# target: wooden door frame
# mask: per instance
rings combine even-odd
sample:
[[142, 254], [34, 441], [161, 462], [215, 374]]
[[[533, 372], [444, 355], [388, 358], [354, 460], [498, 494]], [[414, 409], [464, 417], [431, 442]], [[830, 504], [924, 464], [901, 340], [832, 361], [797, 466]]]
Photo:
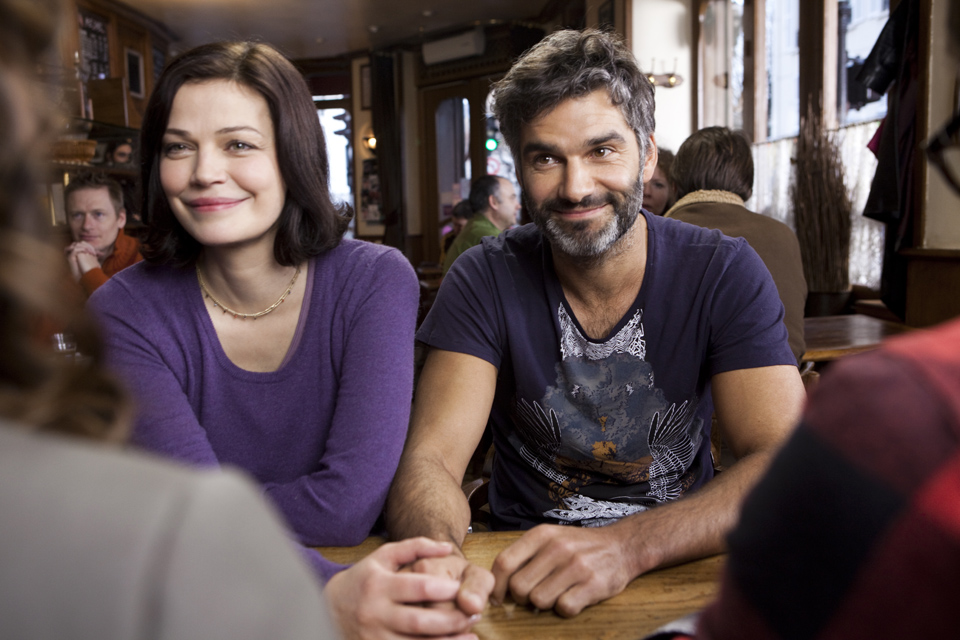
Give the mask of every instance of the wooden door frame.
[[436, 147], [437, 141], [435, 124], [436, 110], [440, 103], [449, 98], [462, 97], [470, 102], [470, 150], [471, 174], [474, 179], [486, 173], [486, 155], [484, 145], [486, 130], [485, 102], [491, 82], [489, 76], [454, 82], [442, 85], [422, 87], [418, 91], [418, 104], [421, 121], [422, 143], [420, 147], [421, 185], [421, 231], [423, 235], [423, 256], [425, 261], [434, 262], [438, 261], [440, 253], [439, 222], [437, 214], [439, 209]]

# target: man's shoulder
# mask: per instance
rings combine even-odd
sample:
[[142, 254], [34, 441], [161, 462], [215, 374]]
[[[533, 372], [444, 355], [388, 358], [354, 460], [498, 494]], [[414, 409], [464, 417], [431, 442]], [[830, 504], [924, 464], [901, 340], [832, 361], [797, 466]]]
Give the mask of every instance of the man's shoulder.
[[542, 234], [535, 224], [530, 223], [506, 230], [496, 236], [486, 236], [481, 243], [485, 246], [485, 251], [490, 255], [496, 255], [501, 254], [518, 256], [531, 254], [540, 251], [544, 245], [544, 239]]
[[729, 235], [728, 231], [739, 232], [746, 230], [753, 230], [758, 233], [762, 233], [766, 237], [786, 238], [795, 242], [796, 238], [795, 234], [791, 228], [783, 222], [767, 215], [751, 211], [743, 206], [727, 203], [692, 203], [676, 209], [671, 215], [671, 219], [695, 225], [719, 230]]
[[728, 236], [716, 228], [698, 225], [678, 219], [656, 216], [651, 214], [647, 218], [650, 245], [658, 262], [673, 262], [691, 267], [696, 263], [703, 263], [704, 267], [711, 265], [726, 264], [740, 254], [748, 244], [743, 238]]
[[533, 266], [539, 268], [542, 263], [542, 253], [544, 246], [544, 239], [538, 228], [533, 223], [506, 230], [495, 236], [484, 236], [473, 246], [465, 250], [460, 258], [465, 260], [463, 267], [470, 265], [474, 268], [480, 267], [486, 270], [504, 270], [508, 272]]
[[481, 214], [470, 219], [460, 234], [458, 234], [455, 244], [459, 244], [461, 251], [480, 243], [483, 237], [497, 236], [500, 232], [498, 228], [484, 216]]

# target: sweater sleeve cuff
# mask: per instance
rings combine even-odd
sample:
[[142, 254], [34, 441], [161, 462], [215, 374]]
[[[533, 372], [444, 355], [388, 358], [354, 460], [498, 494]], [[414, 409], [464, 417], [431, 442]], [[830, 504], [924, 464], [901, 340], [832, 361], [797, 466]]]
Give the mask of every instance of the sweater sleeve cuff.
[[85, 293], [89, 296], [107, 281], [108, 277], [100, 267], [91, 269], [82, 275], [79, 282]]
[[349, 566], [333, 562], [324, 558], [318, 551], [306, 547], [300, 546], [302, 556], [307, 560], [320, 580], [323, 585], [335, 574], [345, 569]]

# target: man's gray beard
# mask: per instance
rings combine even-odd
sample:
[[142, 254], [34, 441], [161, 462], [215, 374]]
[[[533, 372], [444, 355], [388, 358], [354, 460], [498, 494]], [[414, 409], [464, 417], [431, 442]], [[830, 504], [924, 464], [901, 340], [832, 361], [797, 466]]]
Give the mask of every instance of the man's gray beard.
[[[614, 215], [603, 228], [593, 234], [587, 234], [585, 230], [589, 227], [589, 221], [574, 223], [566, 228], [544, 211], [555, 208], [554, 201], [546, 201], [542, 207], [535, 207], [528, 200], [527, 207], [534, 222], [548, 240], [554, 249], [572, 258], [588, 260], [599, 258], [609, 250], [631, 229], [640, 213], [643, 199], [643, 183], [641, 175], [634, 187], [630, 192], [608, 192], [607, 202], [614, 206]], [[621, 196], [618, 200], [613, 197], [614, 193]]]

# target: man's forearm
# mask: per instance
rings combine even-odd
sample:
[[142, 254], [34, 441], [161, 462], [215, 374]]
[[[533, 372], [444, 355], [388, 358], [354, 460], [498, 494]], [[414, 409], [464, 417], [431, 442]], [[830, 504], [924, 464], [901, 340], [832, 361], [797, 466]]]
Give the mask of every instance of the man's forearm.
[[723, 552], [726, 548], [725, 537], [736, 523], [743, 499], [767, 468], [772, 457], [772, 452], [764, 451], [747, 455], [695, 493], [682, 499], [624, 519], [614, 525], [627, 541], [625, 548], [632, 550], [629, 559], [634, 577], [652, 570]]
[[388, 532], [392, 540], [400, 540], [416, 536], [424, 536], [437, 540], [453, 542], [457, 547], [461, 545], [470, 523], [470, 509], [458, 479], [453, 477], [440, 461], [421, 456], [414, 458], [404, 455], [389, 494], [386, 513]]

